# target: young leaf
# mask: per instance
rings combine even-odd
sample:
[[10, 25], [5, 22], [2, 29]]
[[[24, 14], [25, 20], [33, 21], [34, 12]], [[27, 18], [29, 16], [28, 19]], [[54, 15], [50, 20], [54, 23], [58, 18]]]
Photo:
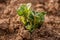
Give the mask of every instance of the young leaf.
[[25, 19], [22, 15], [20, 19], [25, 25], [26, 23]]

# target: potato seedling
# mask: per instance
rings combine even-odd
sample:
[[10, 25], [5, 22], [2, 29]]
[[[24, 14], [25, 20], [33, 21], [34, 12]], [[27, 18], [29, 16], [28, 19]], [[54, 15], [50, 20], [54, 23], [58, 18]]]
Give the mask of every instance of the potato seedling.
[[46, 12], [36, 12], [32, 10], [31, 9], [31, 4], [29, 3], [27, 4], [23, 4], [18, 8], [17, 12], [18, 14], [21, 18], [20, 19], [23, 23], [25, 26], [25, 28], [31, 32], [37, 28], [40, 26], [38, 25], [42, 25], [44, 21], [44, 14], [45, 16]]

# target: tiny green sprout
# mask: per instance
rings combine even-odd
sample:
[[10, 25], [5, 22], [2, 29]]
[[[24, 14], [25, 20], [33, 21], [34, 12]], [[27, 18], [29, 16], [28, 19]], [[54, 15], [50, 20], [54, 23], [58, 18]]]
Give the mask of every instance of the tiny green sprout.
[[23, 23], [25, 26], [25, 28], [31, 32], [35, 30], [35, 29], [39, 27], [39, 25], [42, 25], [44, 21], [44, 17], [46, 13], [47, 12], [36, 12], [31, 10], [31, 3], [27, 3], [29, 4], [21, 4], [21, 5], [17, 10], [18, 15], [21, 17], [20, 19]]

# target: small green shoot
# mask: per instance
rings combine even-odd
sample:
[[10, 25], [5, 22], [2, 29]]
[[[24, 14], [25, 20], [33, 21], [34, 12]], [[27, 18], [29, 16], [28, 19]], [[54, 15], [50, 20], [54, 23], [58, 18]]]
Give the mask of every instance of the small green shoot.
[[27, 3], [29, 4], [23, 4], [18, 8], [17, 12], [18, 14], [21, 18], [20, 19], [23, 23], [25, 26], [25, 28], [31, 32], [35, 30], [35, 29], [39, 27], [39, 25], [42, 25], [44, 21], [44, 17], [46, 13], [47, 12], [36, 12], [31, 10], [31, 3]]

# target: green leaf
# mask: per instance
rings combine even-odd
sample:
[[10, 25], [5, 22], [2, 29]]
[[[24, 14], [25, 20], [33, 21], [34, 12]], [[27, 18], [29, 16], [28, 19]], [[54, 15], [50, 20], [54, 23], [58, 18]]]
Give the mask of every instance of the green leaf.
[[34, 13], [32, 11], [31, 14], [29, 16], [29, 20], [34, 21]]
[[[30, 11], [30, 9], [29, 10], [26, 4], [24, 4], [20, 6], [19, 9], [17, 10], [17, 12], [19, 16], [27, 16]], [[30, 7], [29, 8], [30, 8]]]
[[22, 17], [23, 13], [22, 11], [24, 10], [18, 9], [17, 12], [20, 17], [21, 15]]
[[28, 24], [27, 26], [26, 24], [26, 29], [29, 30], [31, 30], [32, 26]]
[[20, 19], [25, 25], [26, 23], [25, 19], [22, 15]]

